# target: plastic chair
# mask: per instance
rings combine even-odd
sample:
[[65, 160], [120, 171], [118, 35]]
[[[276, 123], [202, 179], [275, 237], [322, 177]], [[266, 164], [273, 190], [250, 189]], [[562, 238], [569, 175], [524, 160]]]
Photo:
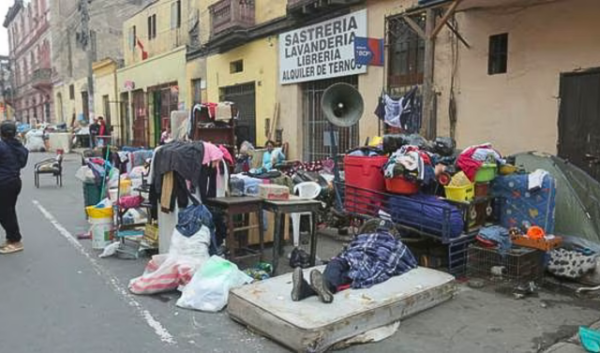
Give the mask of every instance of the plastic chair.
[[[311, 200], [317, 198], [321, 192], [321, 187], [318, 183], [314, 182], [304, 182], [297, 184], [294, 188], [294, 193], [298, 195], [301, 199], [307, 199]], [[292, 219], [293, 231], [293, 241], [294, 247], [299, 247], [300, 228], [300, 224], [301, 216], [306, 215], [310, 216], [310, 229], [312, 229], [312, 223], [313, 221], [311, 212], [307, 212], [303, 213], [295, 213], [291, 214]]]

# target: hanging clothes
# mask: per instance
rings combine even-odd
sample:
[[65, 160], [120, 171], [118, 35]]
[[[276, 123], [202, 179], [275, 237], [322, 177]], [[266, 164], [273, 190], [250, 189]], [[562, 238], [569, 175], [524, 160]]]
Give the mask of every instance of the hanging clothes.
[[170, 171], [176, 171], [185, 179], [190, 181], [194, 187], [198, 187], [201, 173], [202, 173], [202, 162], [204, 158], [204, 145], [201, 141], [189, 142], [175, 141], [162, 146], [156, 150], [155, 155], [152, 161], [152, 172], [153, 176], [152, 181], [158, 193], [160, 192], [162, 184], [162, 175]]
[[403, 98], [396, 100], [392, 99], [388, 94], [384, 95], [385, 109], [385, 118], [384, 116], [385, 123], [393, 127], [402, 128], [401, 117], [403, 110]]

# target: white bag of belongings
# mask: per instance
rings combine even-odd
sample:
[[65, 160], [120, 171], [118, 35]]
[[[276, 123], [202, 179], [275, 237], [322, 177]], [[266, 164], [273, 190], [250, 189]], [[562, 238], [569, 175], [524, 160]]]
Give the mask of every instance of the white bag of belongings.
[[87, 166], [81, 166], [76, 173], [75, 177], [84, 183], [93, 183], [95, 182], [95, 178], [94, 174], [91, 169]]
[[45, 147], [43, 135], [43, 130], [30, 130], [25, 136], [26, 142], [25, 146], [28, 150], [32, 152], [36, 152], [45, 151]]
[[177, 301], [176, 305], [183, 308], [192, 309], [210, 312], [217, 312], [223, 309], [227, 304], [230, 290], [252, 282], [253, 279], [238, 269], [236, 265], [217, 256], [212, 256], [194, 275], [190, 283], [183, 289], [181, 298]]
[[142, 276], [132, 279], [129, 284], [130, 291], [135, 294], [152, 294], [171, 291], [185, 287], [190, 281], [195, 272], [209, 259], [210, 231], [206, 226], [202, 226], [198, 232], [189, 238], [184, 236], [175, 229], [173, 233], [170, 248], [167, 254], [153, 256], [147, 265]]

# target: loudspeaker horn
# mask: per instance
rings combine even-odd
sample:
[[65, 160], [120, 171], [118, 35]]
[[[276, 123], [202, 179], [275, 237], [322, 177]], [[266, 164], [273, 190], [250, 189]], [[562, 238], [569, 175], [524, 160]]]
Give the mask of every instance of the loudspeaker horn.
[[354, 125], [359, 121], [363, 114], [364, 110], [364, 103], [361, 95], [352, 85], [344, 83], [337, 83], [327, 88], [322, 97], [321, 102], [321, 107], [326, 118], [334, 125], [340, 127], [349, 127]]

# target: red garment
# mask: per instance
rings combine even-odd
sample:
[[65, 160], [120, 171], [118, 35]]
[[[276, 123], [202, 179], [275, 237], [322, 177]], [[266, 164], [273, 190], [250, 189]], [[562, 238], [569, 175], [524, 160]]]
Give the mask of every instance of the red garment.
[[202, 105], [208, 108], [209, 112], [209, 117], [213, 120], [215, 119], [216, 113], [216, 109], [218, 105], [217, 103], [203, 103]]
[[99, 129], [99, 136], [106, 136], [106, 125], [103, 123], [101, 123]]
[[481, 146], [473, 146], [462, 152], [459, 156], [457, 160], [457, 165], [473, 183], [474, 179], [475, 181], [475, 176], [477, 172], [483, 164], [483, 162], [475, 160], [472, 157], [477, 148]]
[[234, 163], [233, 159], [229, 151], [222, 145], [218, 145], [219, 148], [223, 154], [223, 157], [226, 162], [230, 165], [233, 165]]

